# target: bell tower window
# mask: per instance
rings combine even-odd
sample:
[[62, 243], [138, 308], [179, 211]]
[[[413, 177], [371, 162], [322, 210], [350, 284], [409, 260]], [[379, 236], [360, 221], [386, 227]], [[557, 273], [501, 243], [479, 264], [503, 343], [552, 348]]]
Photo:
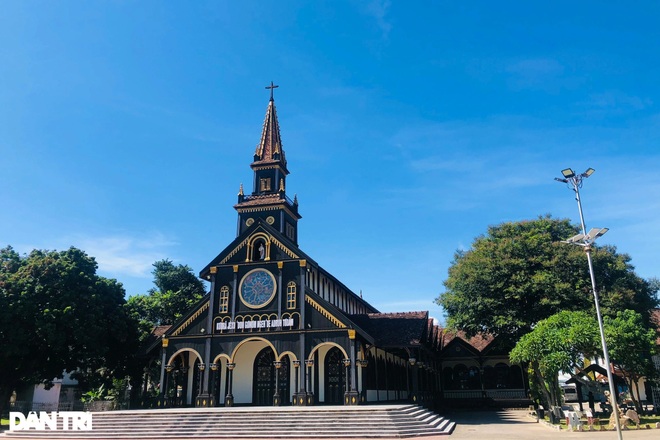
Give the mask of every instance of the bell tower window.
[[260, 181], [260, 191], [271, 191], [271, 179], [269, 178], [261, 178]]

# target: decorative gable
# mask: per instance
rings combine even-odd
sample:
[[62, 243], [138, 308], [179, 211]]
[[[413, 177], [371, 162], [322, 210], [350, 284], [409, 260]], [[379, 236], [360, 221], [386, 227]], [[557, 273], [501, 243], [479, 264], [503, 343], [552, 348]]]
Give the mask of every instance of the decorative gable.
[[345, 323], [341, 320], [334, 314], [314, 299], [308, 294], [305, 298], [307, 303], [315, 310], [321, 314], [325, 318], [336, 327], [342, 329], [347, 327]]

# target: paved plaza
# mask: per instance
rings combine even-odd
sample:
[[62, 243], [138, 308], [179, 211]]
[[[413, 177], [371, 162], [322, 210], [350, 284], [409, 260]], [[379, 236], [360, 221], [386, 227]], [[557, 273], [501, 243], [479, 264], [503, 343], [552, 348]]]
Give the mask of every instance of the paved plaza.
[[[536, 422], [535, 418], [529, 416], [525, 410], [503, 410], [501, 411], [465, 411], [442, 413], [447, 417], [456, 422], [457, 426], [451, 435], [437, 436], [424, 436], [418, 438], [426, 440], [454, 440], [463, 439], [496, 440], [501, 439], [514, 440], [518, 439], [525, 440], [564, 440], [568, 439], [597, 440], [618, 439], [616, 431], [572, 432], [557, 430], [545, 424]], [[638, 430], [632, 428], [623, 432], [623, 439], [660, 439], [660, 429], [646, 429]], [[315, 440], [307, 436], [305, 439], [288, 438], [288, 440]], [[81, 436], [79, 432], [75, 440], [85, 440], [86, 437]], [[54, 435], [49, 438], [67, 438], [66, 434], [62, 436]], [[140, 437], [137, 435], [126, 438], [133, 440]], [[4, 437], [0, 430], [0, 438]], [[114, 439], [119, 439], [124, 437], [118, 436]], [[91, 436], [88, 440], [95, 438]]]
[[[507, 439], [528, 439], [539, 440], [552, 439], [557, 440], [572, 439], [595, 440], [618, 439], [617, 433], [613, 431], [577, 432], [559, 431], [541, 423], [537, 423], [535, 419], [527, 415], [527, 411], [521, 410], [507, 410], [503, 411], [471, 411], [450, 413], [445, 415], [458, 424], [452, 436], [441, 438], [454, 440], [461, 439], [479, 439], [484, 440]], [[637, 430], [633, 428], [623, 432], [623, 439], [660, 439], [660, 429]]]

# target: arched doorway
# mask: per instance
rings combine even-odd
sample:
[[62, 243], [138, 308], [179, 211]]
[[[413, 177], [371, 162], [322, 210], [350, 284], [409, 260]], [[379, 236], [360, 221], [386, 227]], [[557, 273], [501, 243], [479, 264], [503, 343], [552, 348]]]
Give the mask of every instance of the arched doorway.
[[170, 406], [181, 407], [189, 406], [193, 404], [199, 392], [199, 387], [201, 374], [198, 367], [200, 360], [199, 355], [193, 350], [186, 349], [178, 352], [170, 358], [169, 364], [170, 368], [166, 381], [165, 387]]
[[216, 406], [224, 406], [228, 387], [228, 380], [227, 367], [228, 359], [225, 357], [217, 357], [214, 361], [217, 369], [210, 371], [210, 378], [209, 389], [211, 393], [215, 398]]
[[275, 387], [275, 368], [274, 363], [275, 359], [273, 351], [270, 347], [266, 347], [259, 352], [254, 361], [253, 395], [252, 404], [260, 406], [269, 406], [273, 404], [273, 398]]
[[291, 394], [290, 389], [290, 362], [289, 357], [290, 356], [286, 355], [281, 358], [282, 365], [278, 371], [279, 379], [278, 377], [279, 392], [282, 405], [289, 405], [291, 402], [290, 398]]
[[345, 390], [345, 377], [342, 352], [336, 347], [334, 347], [326, 353], [324, 369], [325, 373], [325, 404], [342, 404]]

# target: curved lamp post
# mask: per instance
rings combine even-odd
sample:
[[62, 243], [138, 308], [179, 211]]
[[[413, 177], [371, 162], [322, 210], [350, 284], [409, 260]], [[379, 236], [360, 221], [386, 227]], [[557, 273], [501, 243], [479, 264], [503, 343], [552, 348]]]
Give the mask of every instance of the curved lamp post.
[[575, 192], [580, 218], [582, 232], [562, 242], [583, 247], [586, 254], [588, 262], [594, 300], [603, 352], [603, 357], [606, 367], [613, 413], [615, 414], [615, 424], [619, 440], [623, 439], [619, 418], [617, 397], [604, 331], [602, 316], [600, 310], [592, 259], [591, 252], [593, 244], [597, 238], [605, 234], [609, 228], [592, 228], [587, 234], [579, 191], [582, 186], [583, 179], [587, 178], [593, 174], [595, 170], [589, 167], [583, 174], [577, 174], [570, 168], [562, 170], [563, 178], [555, 178], [558, 182], [566, 183], [569, 188]]

